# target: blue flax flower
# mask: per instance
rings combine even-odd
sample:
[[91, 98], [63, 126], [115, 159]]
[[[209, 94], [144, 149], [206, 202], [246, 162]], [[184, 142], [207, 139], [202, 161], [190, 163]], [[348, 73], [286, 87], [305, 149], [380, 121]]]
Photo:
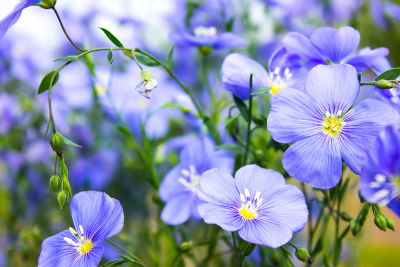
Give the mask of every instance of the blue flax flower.
[[362, 166], [360, 178], [360, 190], [361, 194], [368, 202], [386, 205], [394, 211], [400, 217], [400, 128], [392, 126], [387, 126], [380, 134], [377, 139], [374, 146], [367, 154], [367, 158]]
[[22, 12], [25, 8], [29, 7], [35, 4], [39, 4], [42, 0], [24, 0], [17, 5], [11, 13], [2, 20], [0, 22], [0, 40], [5, 35], [9, 28], [15, 24], [21, 16]]
[[271, 57], [268, 66], [269, 72], [260, 64], [252, 59], [238, 53], [229, 54], [225, 59], [222, 65], [221, 74], [221, 79], [225, 88], [237, 97], [243, 100], [247, 100], [249, 97], [250, 73], [253, 73], [253, 90], [256, 90], [261, 87], [266, 86], [271, 88], [269, 92], [271, 94], [275, 94], [285, 87], [291, 87], [295, 85], [303, 84], [305, 75], [304, 70], [301, 69], [300, 58], [298, 55], [291, 55], [287, 54], [286, 49], [282, 47], [277, 49]]
[[197, 187], [200, 175], [207, 170], [218, 167], [229, 173], [233, 172], [233, 158], [227, 151], [221, 150], [216, 150], [210, 139], [203, 137], [185, 146], [180, 155], [180, 163], [168, 172], [160, 186], [159, 194], [161, 199], [167, 203], [161, 213], [161, 218], [167, 223], [173, 225], [181, 224], [188, 220], [191, 215], [196, 219], [200, 219], [197, 209], [199, 202], [197, 195]]
[[291, 32], [284, 38], [283, 42], [289, 54], [297, 54], [305, 61], [308, 66], [314, 66], [318, 64], [345, 63], [352, 65], [356, 68], [359, 73], [369, 68], [369, 69], [374, 67], [370, 65], [378, 59], [386, 56], [389, 54], [389, 50], [383, 47], [372, 50], [369, 48], [361, 53], [356, 52], [360, 42], [360, 33], [352, 27], [345, 26], [338, 29], [330, 27], [321, 27], [315, 30], [309, 38], [297, 32]]
[[308, 212], [304, 196], [300, 190], [294, 185], [286, 185], [284, 177], [279, 173], [273, 170], [262, 168], [256, 165], [248, 165], [241, 168], [236, 172], [235, 179], [228, 173], [218, 169], [213, 169], [206, 172], [200, 177], [198, 192], [199, 198], [205, 202], [199, 205], [199, 213], [207, 224], [216, 224], [225, 230], [230, 232], [237, 231], [242, 239], [252, 243], [268, 246], [274, 248], [280, 247], [286, 243], [291, 239], [293, 234], [302, 230], [307, 222]]
[[268, 129], [274, 140], [283, 143], [293, 143], [283, 155], [283, 167], [292, 177], [318, 188], [331, 188], [339, 182], [342, 171], [342, 158], [354, 173], [359, 174], [365, 151], [369, 149], [373, 142], [375, 137], [384, 126], [393, 123], [400, 124], [400, 116], [391, 106], [381, 101], [370, 99], [365, 100], [350, 110], [359, 93], [359, 83], [356, 70], [352, 66], [344, 64], [336, 65], [320, 65], [312, 69], [308, 74], [304, 91], [288, 88], [271, 99], [271, 110], [268, 117]]
[[71, 214], [75, 229], [71, 227], [55, 235], [45, 239], [42, 244], [42, 250], [39, 258], [38, 267], [57, 266], [97, 266], [102, 258], [104, 248], [102, 243], [105, 239], [117, 234], [122, 230], [123, 226], [124, 216], [122, 208], [118, 200], [111, 198], [105, 193], [93, 191], [86, 191], [76, 194], [72, 199], [70, 205]]

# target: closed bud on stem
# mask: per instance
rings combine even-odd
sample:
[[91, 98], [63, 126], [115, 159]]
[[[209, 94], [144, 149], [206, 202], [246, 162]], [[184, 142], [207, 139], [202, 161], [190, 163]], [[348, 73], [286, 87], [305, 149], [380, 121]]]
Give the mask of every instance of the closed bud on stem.
[[39, 6], [45, 9], [49, 9], [54, 7], [56, 4], [57, 0], [42, 0], [41, 2], [37, 4]]
[[185, 252], [186, 252], [192, 249], [193, 245], [192, 246], [192, 241], [187, 241], [189, 242], [183, 242], [181, 245], [181, 250]]
[[355, 236], [360, 232], [361, 228], [359, 223], [357, 219], [352, 219], [350, 223], [350, 229], [351, 231], [353, 236]]
[[142, 69], [141, 74], [141, 78], [145, 81], [147, 82], [152, 80], [152, 76], [150, 71], [146, 69]]
[[387, 224], [385, 216], [382, 214], [380, 213], [376, 215], [374, 221], [375, 224], [380, 230], [385, 231], [387, 230]]
[[299, 248], [297, 248], [295, 254], [297, 258], [301, 261], [306, 262], [310, 257], [309, 253], [306, 248], [301, 247]]
[[341, 211], [340, 216], [344, 221], [351, 221], [352, 219], [352, 217], [346, 212], [342, 212]]
[[380, 80], [376, 82], [376, 87], [380, 88], [381, 89], [390, 89], [396, 86], [393, 83], [386, 80]]
[[67, 177], [63, 177], [62, 180], [62, 191], [64, 191], [67, 195], [67, 197], [71, 195], [72, 195], [71, 189], [69, 181]]
[[54, 175], [50, 178], [49, 183], [50, 187], [53, 192], [56, 193], [58, 190], [60, 183], [60, 177], [58, 175]]
[[209, 46], [200, 46], [199, 49], [200, 53], [206, 56], [212, 53], [213, 49], [213, 47]]
[[57, 195], [57, 200], [61, 211], [63, 208], [67, 198], [67, 194], [63, 191], [60, 191]]
[[54, 151], [58, 154], [61, 155], [63, 151], [64, 147], [64, 142], [62, 137], [57, 133], [53, 133], [51, 137], [50, 138], [50, 144], [53, 150]]
[[390, 230], [395, 231], [395, 225], [394, 221], [390, 218], [386, 218], [386, 220], [387, 226]]

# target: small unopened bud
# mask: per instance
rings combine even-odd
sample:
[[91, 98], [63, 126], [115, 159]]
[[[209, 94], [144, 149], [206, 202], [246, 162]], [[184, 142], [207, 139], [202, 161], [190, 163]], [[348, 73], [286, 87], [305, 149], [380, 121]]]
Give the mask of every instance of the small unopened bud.
[[152, 76], [150, 71], [146, 69], [142, 69], [141, 74], [141, 76], [142, 80], [146, 81], [150, 81], [152, 80]]
[[56, 4], [57, 0], [42, 0], [41, 2], [37, 4], [39, 6], [45, 9], [49, 9], [54, 7]]
[[209, 46], [200, 46], [199, 49], [200, 53], [206, 56], [207, 55], [211, 54], [213, 50], [213, 47]]
[[57, 195], [57, 200], [61, 211], [61, 209], [63, 209], [65, 203], [67, 198], [67, 194], [63, 191], [60, 191]]
[[376, 87], [380, 88], [381, 89], [390, 89], [396, 86], [393, 83], [386, 80], [380, 80], [376, 82]]
[[57, 133], [53, 133], [51, 137], [50, 138], [50, 144], [53, 150], [54, 151], [58, 154], [62, 154], [64, 147], [64, 142], [62, 137]]
[[50, 178], [49, 183], [50, 187], [53, 192], [56, 193], [58, 190], [60, 183], [60, 177], [58, 175], [54, 175]]
[[64, 191], [67, 195], [68, 196], [72, 194], [71, 191], [71, 189], [69, 181], [67, 177], [63, 177], [62, 180], [62, 191]]
[[352, 217], [346, 212], [342, 212], [341, 211], [340, 216], [344, 221], [351, 221], [352, 219]]
[[181, 245], [181, 250], [185, 252], [186, 252], [192, 249], [193, 245], [192, 246], [192, 241], [187, 241], [189, 242], [183, 242]]
[[309, 253], [305, 248], [301, 247], [302, 248], [297, 248], [295, 254], [297, 258], [301, 261], [305, 262], [308, 261], [309, 257], [310, 257]]
[[350, 223], [350, 229], [351, 231], [353, 236], [355, 236], [360, 232], [361, 228], [359, 223], [357, 219], [352, 219]]
[[390, 218], [386, 218], [386, 220], [387, 226], [390, 230], [395, 231], [395, 225], [394, 221]]
[[387, 230], [387, 224], [385, 216], [382, 214], [377, 214], [375, 217], [374, 222], [375, 224], [380, 230], [385, 231]]

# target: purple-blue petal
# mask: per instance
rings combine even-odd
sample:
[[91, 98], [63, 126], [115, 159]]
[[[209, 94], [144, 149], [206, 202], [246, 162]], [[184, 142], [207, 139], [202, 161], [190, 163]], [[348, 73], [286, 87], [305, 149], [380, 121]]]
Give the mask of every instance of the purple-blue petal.
[[283, 46], [288, 50], [286, 51], [290, 54], [294, 54], [299, 55], [302, 59], [309, 60], [313, 60], [316, 62], [324, 63], [324, 58], [319, 50], [313, 45], [309, 39], [300, 33], [296, 32], [289, 32], [285, 37], [283, 41]]
[[388, 49], [384, 47], [377, 48], [372, 50], [370, 47], [366, 47], [362, 49], [357, 53], [347, 58], [344, 62], [353, 66], [356, 68], [357, 72], [363, 72], [364, 70], [369, 69], [378, 70], [379, 68], [380, 67], [376, 68], [375, 65], [382, 59], [380, 58], [385, 58], [389, 53]]
[[179, 182], [179, 180], [182, 176], [182, 170], [190, 166], [184, 166], [186, 165], [179, 164], [170, 170], [165, 177], [160, 185], [159, 191], [159, 195], [162, 200], [166, 201], [172, 198], [176, 195], [187, 191], [188, 190], [183, 184]]
[[234, 34], [229, 32], [225, 32], [218, 35], [217, 39], [212, 46], [216, 49], [231, 49], [243, 47], [247, 45], [247, 41], [238, 36]]
[[177, 195], [168, 200], [162, 211], [161, 215], [161, 219], [168, 224], [173, 225], [178, 225], [183, 223], [188, 220], [191, 214], [191, 210], [195, 200], [196, 196], [190, 192], [185, 192]]
[[388, 203], [387, 207], [389, 207], [399, 218], [400, 216], [400, 197], [396, 197], [398, 198], [395, 198], [391, 201]]

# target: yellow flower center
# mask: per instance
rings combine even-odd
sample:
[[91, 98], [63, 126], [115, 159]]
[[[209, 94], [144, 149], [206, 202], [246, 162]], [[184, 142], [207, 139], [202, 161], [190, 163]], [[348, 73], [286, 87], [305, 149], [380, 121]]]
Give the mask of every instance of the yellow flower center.
[[257, 217], [257, 213], [256, 213], [258, 209], [256, 208], [250, 208], [248, 207], [244, 204], [242, 204], [241, 208], [239, 210], [240, 215], [245, 219], [247, 220], [256, 218]]
[[189, 169], [182, 169], [181, 172], [182, 177], [180, 177], [178, 181], [185, 187], [190, 190], [194, 192], [196, 188], [197, 185], [199, 185], [199, 180], [200, 176], [193, 165], [191, 165], [190, 164]]
[[339, 112], [335, 115], [336, 114], [331, 114], [327, 111], [325, 115], [325, 118], [322, 124], [322, 128], [323, 132], [332, 136], [336, 137], [339, 133], [341, 131], [342, 127], [346, 125], [346, 123], [342, 121], [342, 111], [337, 111]]
[[281, 74], [281, 69], [278, 67], [276, 67], [273, 72], [271, 72], [269, 73], [270, 79], [270, 88], [271, 86], [270, 92], [272, 95], [276, 94], [283, 88], [287, 85], [288, 80], [290, 80], [292, 76], [292, 75], [289, 70], [289, 68], [285, 68], [284, 72], [282, 73]]
[[238, 210], [239, 214], [246, 220], [250, 220], [254, 219], [258, 217], [258, 210], [263, 201], [263, 200], [260, 196], [260, 192], [256, 193], [253, 199], [250, 197], [250, 193], [248, 189], [246, 188], [244, 192], [244, 194], [240, 192], [240, 196], [242, 204]]
[[84, 241], [84, 242], [80, 244], [79, 248], [77, 250], [79, 253], [83, 255], [87, 253], [93, 248], [93, 244], [92, 244], [91, 240], [88, 240]]

